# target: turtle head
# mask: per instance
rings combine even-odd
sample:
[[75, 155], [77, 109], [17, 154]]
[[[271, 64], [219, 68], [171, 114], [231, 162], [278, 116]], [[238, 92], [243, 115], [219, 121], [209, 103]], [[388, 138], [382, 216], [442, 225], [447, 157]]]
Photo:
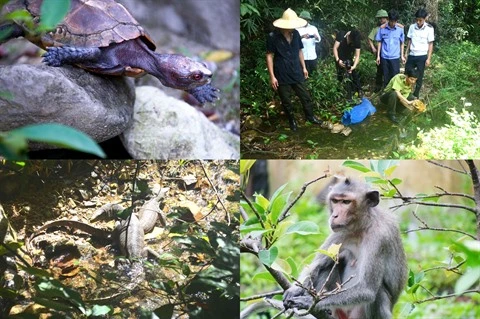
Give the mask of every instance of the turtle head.
[[159, 78], [163, 85], [177, 89], [188, 90], [207, 84], [210, 82], [213, 73], [202, 63], [193, 60], [182, 55], [172, 54], [155, 54], [157, 57], [157, 71], [151, 73]]

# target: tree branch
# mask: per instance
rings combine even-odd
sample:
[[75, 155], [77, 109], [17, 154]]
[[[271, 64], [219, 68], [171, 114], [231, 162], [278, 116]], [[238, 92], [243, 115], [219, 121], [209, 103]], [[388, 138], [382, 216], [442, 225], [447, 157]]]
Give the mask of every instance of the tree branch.
[[441, 207], [456, 208], [466, 210], [472, 212], [476, 214], [476, 209], [474, 208], [462, 205], [454, 204], [435, 203], [429, 202], [425, 202], [411, 201], [409, 202], [405, 202], [401, 204], [395, 205], [390, 207], [390, 209], [398, 209], [398, 208], [410, 205], [419, 205], [428, 206]]
[[280, 222], [284, 220], [284, 219], [288, 217], [288, 212], [303, 195], [309, 185], [322, 179], [327, 178], [327, 174], [324, 175], [319, 177], [309, 182], [304, 183], [301, 189], [299, 194], [297, 196], [284, 210], [280, 215], [278, 219], [278, 222]]
[[480, 289], [470, 289], [472, 290], [467, 290], [461, 293], [457, 294], [449, 294], [440, 296], [436, 296], [436, 295], [430, 298], [425, 299], [412, 302], [414, 303], [412, 304], [420, 304], [426, 302], [437, 300], [444, 299], [448, 298], [461, 296], [468, 293], [476, 293], [480, 294]]
[[[468, 172], [465, 170], [462, 171], [452, 167], [430, 160], [428, 160], [426, 161], [434, 165], [451, 170], [458, 173], [463, 174], [467, 174], [468, 176]], [[460, 164], [461, 166], [461, 161]]]

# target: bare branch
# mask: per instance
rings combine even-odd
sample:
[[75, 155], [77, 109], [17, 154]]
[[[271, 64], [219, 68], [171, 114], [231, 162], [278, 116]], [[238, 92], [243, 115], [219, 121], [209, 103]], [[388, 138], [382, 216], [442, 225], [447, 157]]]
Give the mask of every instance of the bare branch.
[[436, 295], [430, 298], [428, 298], [421, 300], [414, 301], [413, 304], [420, 304], [426, 302], [437, 300], [444, 299], [448, 298], [461, 296], [468, 293], [476, 293], [480, 294], [480, 289], [470, 289], [472, 290], [467, 290], [461, 293], [457, 294], [449, 294], [440, 296], [436, 296]]
[[464, 274], [458, 269], [465, 263], [466, 263], [466, 260], [463, 261], [454, 266], [446, 267], [448, 266], [440, 266], [429, 268], [424, 270], [425, 274], [427, 272], [442, 269], [440, 270], [450, 271], [460, 275]]
[[266, 298], [270, 298], [276, 295], [281, 295], [285, 291], [281, 290], [277, 290], [275, 291], [269, 292], [261, 294], [253, 295], [249, 297], [240, 298], [240, 301], [249, 301], [257, 299]]
[[198, 161], [204, 173], [204, 174], [215, 193], [217, 198], [225, 212], [227, 219], [227, 223], [229, 226], [231, 222], [230, 215], [223, 202], [215, 186], [212, 182], [204, 166], [202, 161]]
[[246, 221], [248, 220], [248, 215], [244, 209], [242, 208], [244, 207], [240, 207], [240, 213], [243, 220]]
[[476, 214], [476, 209], [474, 208], [463, 205], [453, 204], [439, 203], [425, 202], [413, 201], [409, 201], [411, 202], [406, 202], [396, 205], [390, 207], [390, 209], [398, 209], [398, 208], [410, 205], [419, 205], [428, 206], [441, 207], [456, 208], [466, 210], [472, 212]]
[[428, 160], [426, 161], [434, 165], [451, 170], [458, 173], [463, 174], [467, 174], [468, 176], [468, 172], [465, 170], [459, 170], [455, 168], [448, 166], [444, 164], [439, 163], [431, 160]]
[[260, 215], [256, 209], [253, 205], [249, 198], [247, 197], [243, 190], [242, 189], [241, 194], [242, 196], [258, 219], [260, 224], [263, 229], [265, 229], [265, 225]]
[[288, 212], [303, 195], [309, 185], [322, 179], [327, 178], [327, 174], [324, 175], [319, 177], [309, 182], [304, 183], [301, 189], [299, 194], [297, 196], [284, 210], [280, 215], [278, 219], [278, 223], [279, 222], [283, 221], [287, 216], [288, 218]]
[[475, 240], [476, 240], [476, 237], [466, 232], [454, 229], [441, 228], [427, 227], [420, 227], [416, 229], [411, 229], [404, 232], [407, 233], [426, 230], [438, 231], [451, 232], [459, 233], [467, 236]]

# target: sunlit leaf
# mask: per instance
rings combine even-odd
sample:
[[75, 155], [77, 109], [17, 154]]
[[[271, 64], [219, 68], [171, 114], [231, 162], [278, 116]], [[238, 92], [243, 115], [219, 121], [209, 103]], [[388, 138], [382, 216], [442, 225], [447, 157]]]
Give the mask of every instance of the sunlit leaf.
[[263, 196], [264, 195], [258, 194], [255, 198], [255, 203], [256, 203], [261, 207], [263, 208], [263, 211], [266, 211], [268, 208], [270, 204], [270, 201]]
[[466, 271], [457, 281], [455, 285], [455, 294], [459, 294], [470, 288], [480, 280], [480, 266], [476, 267], [474, 267], [466, 270]]
[[364, 165], [360, 163], [355, 161], [348, 160], [344, 162], [343, 162], [342, 166], [348, 167], [359, 171], [362, 172], [366, 173], [372, 171]]
[[250, 170], [253, 165], [254, 164], [256, 160], [242, 160], [244, 159], [240, 160], [240, 174], [245, 174], [246, 172], [246, 171]]
[[394, 179], [390, 180], [391, 183], [396, 186], [397, 185], [401, 184], [402, 182], [402, 180], [398, 178], [392, 178]]
[[317, 224], [309, 221], [299, 221], [301, 222], [297, 222], [289, 227], [286, 232], [286, 234], [291, 234], [296, 233], [302, 235], [317, 234], [319, 233], [319, 229]]
[[271, 218], [273, 223], [276, 223], [280, 215], [287, 206], [289, 201], [290, 195], [291, 197], [292, 192], [288, 192], [277, 197], [275, 199], [271, 204], [269, 209], [271, 213]]
[[111, 306], [105, 305], [95, 305], [91, 308], [90, 312], [92, 313], [89, 315], [94, 316], [104, 316], [112, 312], [113, 312], [113, 308]]

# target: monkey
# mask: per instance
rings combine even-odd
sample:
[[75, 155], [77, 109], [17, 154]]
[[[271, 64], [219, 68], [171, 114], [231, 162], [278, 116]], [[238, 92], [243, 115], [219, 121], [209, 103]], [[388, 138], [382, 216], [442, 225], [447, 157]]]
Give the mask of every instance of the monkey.
[[[407, 265], [398, 225], [392, 213], [381, 211], [377, 206], [380, 200], [379, 191], [370, 190], [367, 184], [347, 178], [337, 179], [336, 184], [332, 186], [327, 198], [329, 213], [329, 224], [332, 232], [320, 248], [326, 250], [333, 244], [341, 244], [337, 266], [333, 259], [323, 254], [317, 254], [312, 263], [303, 270], [300, 277], [303, 287], [294, 284], [284, 292], [283, 303], [285, 308], [309, 309], [315, 299], [305, 290], [313, 287], [318, 294], [323, 286], [325, 292], [340, 287], [342, 288], [335, 293], [319, 300], [313, 309], [327, 318], [348, 319], [392, 319], [392, 310], [407, 280]], [[335, 268], [328, 277], [335, 264]]]

